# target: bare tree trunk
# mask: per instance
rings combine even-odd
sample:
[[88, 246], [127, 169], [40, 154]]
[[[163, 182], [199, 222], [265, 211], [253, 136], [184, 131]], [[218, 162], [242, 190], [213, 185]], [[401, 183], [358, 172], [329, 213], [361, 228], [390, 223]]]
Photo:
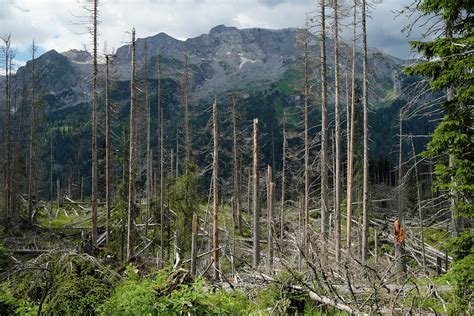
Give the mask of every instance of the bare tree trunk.
[[49, 178], [50, 184], [50, 191], [49, 196], [50, 204], [50, 208], [52, 211], [52, 203], [54, 199], [53, 186], [53, 132], [51, 132], [50, 139], [50, 175], [49, 173], [50, 179]]
[[[399, 151], [398, 174], [398, 218], [402, 226], [404, 222], [403, 205], [403, 193], [404, 189], [403, 172], [403, 109], [401, 109], [399, 115]], [[398, 271], [402, 276], [406, 271], [406, 265], [404, 243], [399, 243], [395, 242], [395, 257], [397, 261], [397, 267]]]
[[98, 95], [97, 90], [98, 67], [97, 56], [97, 40], [98, 34], [97, 27], [98, 23], [97, 19], [98, 13], [98, 0], [94, 0], [93, 7], [93, 27], [92, 31], [93, 41], [93, 91], [92, 114], [92, 169], [91, 177], [92, 183], [91, 203], [92, 213], [92, 253], [95, 252], [97, 244], [97, 194], [97, 183], [98, 171], [97, 167], [98, 163], [97, 150], [97, 127], [98, 123], [97, 102]]
[[[158, 111], [159, 119], [158, 118], [159, 126], [159, 132], [160, 154], [160, 219], [160, 264], [161, 264], [160, 268], [164, 268], [164, 240], [165, 218], [164, 198], [165, 188], [164, 177], [165, 173], [164, 168], [164, 112], [163, 107], [161, 101], [161, 65], [160, 60], [158, 55], [158, 62], [157, 102]], [[173, 153], [171, 150], [171, 161], [172, 159]], [[171, 171], [172, 167], [173, 163], [171, 163]]]
[[60, 180], [58, 176], [56, 183], [57, 187], [57, 199], [58, 207], [62, 206], [61, 205], [61, 191]]
[[240, 183], [239, 174], [238, 158], [237, 139], [237, 123], [236, 116], [235, 99], [235, 95], [232, 95], [232, 99], [233, 105], [232, 110], [233, 132], [233, 209], [233, 213], [234, 223], [236, 223], [240, 235], [243, 236], [242, 217], [240, 206], [240, 194], [239, 181]]
[[335, 88], [335, 160], [335, 242], [336, 262], [340, 262], [341, 251], [341, 247], [340, 243], [341, 239], [341, 217], [340, 210], [341, 188], [341, 139], [340, 120], [339, 97], [339, 61], [338, 16], [338, 0], [333, 0], [334, 12], [334, 58], [335, 66], [334, 64]]
[[193, 214], [192, 223], [192, 229], [191, 250], [191, 273], [192, 277], [196, 277], [196, 271], [197, 251], [197, 238], [198, 232], [197, 217], [196, 213]]
[[258, 120], [256, 117], [253, 122], [253, 268], [256, 269], [258, 268], [260, 260], [260, 214], [259, 191], [259, 186], [258, 163], [259, 165], [258, 156]]
[[219, 249], [218, 232], [219, 228], [218, 227], [218, 163], [219, 159], [218, 154], [218, 129], [217, 125], [218, 121], [217, 103], [215, 98], [213, 105], [213, 229], [212, 256], [214, 271], [213, 276], [216, 281], [219, 277], [219, 258], [218, 247]]
[[186, 52], [184, 56], [185, 61], [185, 65], [183, 82], [184, 104], [185, 109], [184, 118], [184, 122], [185, 144], [185, 162], [190, 162], [191, 156], [191, 147], [190, 134], [189, 111], [189, 64], [188, 66], [189, 61], [189, 57]]
[[176, 126], [176, 150], [175, 165], [176, 163], [175, 178], [177, 179], [179, 175], [179, 128], [180, 127]]
[[81, 189], [80, 198], [81, 202], [84, 202], [84, 177], [81, 176]]
[[366, 22], [366, 0], [362, 0], [362, 38], [363, 46], [362, 44], [363, 54], [363, 115], [364, 119], [363, 126], [364, 133], [363, 140], [363, 215], [362, 249], [362, 262], [365, 263], [367, 259], [368, 251], [368, 188], [369, 182], [368, 141], [368, 109], [369, 105], [368, 100], [368, 62]]
[[35, 127], [36, 117], [35, 119], [36, 111], [36, 98], [35, 93], [36, 83], [35, 62], [35, 58], [36, 48], [34, 40], [32, 46], [32, 58], [31, 62], [32, 68], [31, 81], [31, 92], [32, 96], [31, 103], [30, 122], [29, 145], [29, 153], [28, 184], [28, 223], [30, 227], [32, 223], [33, 205], [33, 192], [35, 191], [33, 187], [33, 183], [35, 160], [35, 148], [34, 141], [36, 126]]
[[326, 0], [320, 0], [321, 12], [321, 79], [322, 87], [321, 85], [322, 105], [322, 118], [321, 125], [322, 123], [321, 140], [321, 232], [324, 238], [328, 237], [328, 182], [328, 112], [327, 89], [327, 68], [326, 45], [326, 20], [325, 12]]
[[129, 168], [128, 203], [127, 248], [127, 261], [129, 261], [133, 258], [134, 254], [134, 210], [135, 206], [134, 199], [135, 165], [136, 156], [135, 158], [136, 137], [135, 135], [136, 129], [135, 127], [136, 123], [135, 119], [136, 113], [136, 84], [135, 80], [136, 72], [136, 65], [135, 54], [136, 50], [135, 39], [135, 28], [132, 29], [131, 54], [131, 80], [130, 84], [131, 90], [130, 119], [130, 133], [129, 156]]
[[3, 154], [3, 170], [4, 192], [4, 225], [5, 231], [9, 229], [11, 217], [10, 193], [11, 189], [10, 160], [10, 133], [11, 95], [11, 73], [12, 53], [10, 49], [11, 38], [11, 34], [10, 34], [2, 38], [5, 44], [4, 52], [5, 54], [5, 103], [5, 112], [4, 125], [5, 129], [4, 133]]
[[267, 246], [268, 268], [271, 274], [273, 270], [273, 197], [274, 185], [272, 177], [272, 168], [269, 164], [267, 172], [267, 234], [268, 232], [267, 241]]
[[426, 253], [425, 249], [424, 226], [424, 220], [423, 209], [421, 199], [421, 191], [420, 187], [421, 185], [417, 168], [417, 162], [414, 144], [413, 141], [413, 137], [410, 137], [412, 154], [413, 156], [414, 169], [416, 181], [418, 206], [419, 215], [420, 221], [421, 237], [422, 257], [423, 271], [426, 275], [427, 272], [426, 269]]
[[303, 247], [305, 256], [308, 257], [309, 253], [309, 242], [308, 238], [309, 224], [309, 158], [309, 121], [308, 117], [309, 113], [309, 53], [309, 30], [305, 30], [303, 39], [304, 51], [304, 121], [304, 195], [303, 228]]
[[348, 131], [349, 135], [348, 152], [347, 181], [347, 201], [346, 242], [346, 247], [350, 252], [352, 235], [352, 218], [353, 184], [353, 161], [354, 155], [353, 151], [355, 134], [354, 127], [356, 100], [356, 89], [355, 85], [356, 83], [355, 79], [356, 73], [356, 53], [357, 31], [357, 0], [354, 0], [353, 31], [352, 63], [352, 69], [351, 82], [352, 86], [351, 97], [350, 126]]
[[153, 152], [151, 148], [151, 107], [149, 87], [148, 78], [148, 71], [147, 54], [148, 48], [145, 42], [145, 56], [144, 58], [145, 62], [144, 66], [145, 78], [145, 95], [147, 123], [146, 148], [146, 159], [147, 163], [146, 182], [146, 202], [145, 227], [145, 237], [147, 237], [149, 220], [151, 215], [152, 186], [152, 181], [153, 175], [152, 170], [153, 156]]
[[108, 245], [110, 241], [110, 205], [111, 201], [110, 190], [110, 118], [109, 95], [109, 75], [110, 55], [106, 55], [106, 65], [105, 88], [105, 145], [105, 183], [106, 205], [106, 244]]
[[283, 118], [283, 128], [282, 126], [283, 134], [283, 142], [282, 165], [282, 169], [281, 192], [281, 197], [280, 220], [280, 244], [281, 248], [283, 244], [284, 232], [284, 219], [285, 221], [284, 214], [285, 198], [285, 194], [286, 160], [286, 149], [287, 145], [286, 134], [286, 121], [287, 119], [286, 114], [284, 111]]

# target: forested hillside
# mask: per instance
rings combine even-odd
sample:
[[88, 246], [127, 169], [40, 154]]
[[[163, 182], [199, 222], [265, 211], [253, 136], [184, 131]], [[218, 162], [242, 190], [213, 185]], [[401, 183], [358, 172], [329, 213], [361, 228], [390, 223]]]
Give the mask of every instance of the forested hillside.
[[[410, 42], [419, 59], [404, 61], [367, 46], [367, 1], [348, 3], [320, 0], [307, 17], [306, 27], [275, 30], [256, 28], [241, 29], [220, 25], [200, 36], [181, 41], [163, 33], [141, 39], [135, 27], [129, 31], [130, 42], [114, 51], [99, 51], [100, 17], [99, 0], [86, 3], [87, 25], [93, 44], [91, 51], [71, 50], [61, 53], [51, 50], [39, 55], [33, 40], [30, 60], [15, 72], [11, 70], [15, 54], [11, 33], [1, 36], [5, 76], [0, 76], [2, 159], [0, 271], [0, 314], [145, 314], [178, 313], [270, 314], [274, 313], [321, 314], [471, 314], [473, 297], [473, 150], [472, 105], [473, 100], [472, 5], [466, 2], [425, 0], [399, 10], [413, 20], [406, 30], [434, 22], [421, 41]], [[342, 31], [354, 35], [343, 41]]]

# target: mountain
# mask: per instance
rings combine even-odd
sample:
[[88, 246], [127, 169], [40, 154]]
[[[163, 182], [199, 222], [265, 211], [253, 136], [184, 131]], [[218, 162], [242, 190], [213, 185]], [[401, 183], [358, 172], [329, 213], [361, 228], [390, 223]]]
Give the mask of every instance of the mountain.
[[[164, 33], [136, 40], [138, 73], [143, 75], [143, 66], [146, 58], [148, 63], [150, 80], [156, 78], [157, 70], [157, 57], [159, 53], [163, 75], [179, 83], [183, 70], [185, 52], [189, 55], [192, 92], [194, 100], [232, 90], [263, 88], [294, 75], [294, 70], [299, 54], [295, 40], [298, 30], [292, 28], [276, 30], [258, 28], [240, 29], [220, 25], [211, 29], [209, 33], [182, 41], [173, 38]], [[50, 111], [90, 102], [92, 57], [88, 52], [75, 50], [62, 53], [51, 50], [38, 57], [36, 61], [37, 85], [43, 89], [47, 97]], [[371, 103], [375, 107], [394, 100], [401, 92], [400, 70], [407, 62], [384, 53], [376, 49], [369, 49], [369, 69], [371, 76]], [[120, 81], [128, 81], [130, 77], [130, 46], [126, 45], [117, 49], [115, 64], [116, 78]], [[16, 76], [16, 90], [20, 92], [23, 80], [29, 81], [32, 65], [30, 60], [25, 66], [18, 69]], [[319, 39], [315, 38], [311, 48], [317, 65], [319, 49], [318, 45]], [[346, 43], [341, 43], [341, 56], [350, 56], [351, 48]], [[333, 67], [332, 50], [332, 41], [328, 39], [328, 59], [329, 67]], [[359, 67], [357, 73], [361, 74], [362, 59], [359, 53], [357, 63]], [[104, 69], [101, 63], [99, 71]]]
[[[300, 30], [294, 29], [271, 30], [258, 28], [242, 29], [220, 25], [215, 27], [208, 33], [182, 42], [163, 33], [137, 40], [137, 62], [139, 119], [139, 135], [144, 145], [145, 123], [144, 68], [146, 60], [151, 94], [152, 146], [156, 147], [157, 114], [156, 99], [158, 55], [162, 71], [162, 104], [164, 108], [165, 156], [178, 144], [182, 147], [182, 92], [180, 87], [183, 71], [185, 52], [189, 55], [191, 102], [191, 131], [193, 142], [193, 158], [201, 167], [209, 164], [208, 148], [211, 135], [209, 127], [211, 97], [217, 96], [220, 116], [221, 160], [227, 167], [231, 162], [231, 151], [229, 115], [231, 102], [228, 92], [237, 92], [237, 107], [241, 144], [248, 137], [249, 125], [253, 118], [259, 118], [261, 138], [261, 165], [272, 164], [276, 171], [280, 169], [283, 137], [281, 126], [284, 111], [288, 116], [287, 128], [296, 136], [301, 132], [301, 78], [300, 51], [295, 39]], [[87, 51], [73, 50], [61, 53], [51, 50], [38, 57], [35, 61], [36, 91], [43, 96], [47, 104], [45, 115], [39, 115], [39, 160], [45, 163], [39, 169], [45, 175], [50, 171], [49, 161], [53, 155], [53, 177], [67, 181], [66, 176], [79, 178], [90, 176], [90, 142], [91, 138], [90, 117], [92, 57]], [[369, 99], [372, 110], [369, 114], [371, 147], [370, 158], [379, 162], [370, 166], [380, 165], [377, 170], [393, 169], [388, 161], [396, 160], [399, 111], [411, 97], [403, 91], [417, 78], [407, 77], [400, 72], [407, 63], [374, 48], [369, 50]], [[130, 100], [130, 46], [126, 45], [117, 49], [111, 77], [115, 78], [109, 94], [113, 107], [112, 128], [115, 166], [119, 168], [125, 160]], [[315, 87], [311, 104], [310, 123], [317, 127], [321, 118], [319, 102], [319, 38], [315, 37], [310, 45], [315, 70], [311, 76], [311, 85]], [[33, 63], [29, 61], [17, 71], [13, 81], [13, 95], [18, 97], [15, 104], [25, 104], [21, 99], [23, 84], [30, 88]], [[404, 124], [404, 134], [425, 135], [432, 132], [435, 120], [427, 116], [422, 119], [414, 118]], [[99, 156], [103, 155], [103, 105], [104, 65], [102, 57], [99, 61]], [[350, 45], [341, 42], [341, 98], [345, 100], [346, 75], [350, 74], [346, 61], [352, 50]], [[333, 101], [333, 42], [328, 38], [329, 101]], [[19, 109], [22, 130], [28, 131], [29, 96], [27, 106]], [[301, 144], [301, 137], [292, 137], [288, 141], [289, 149], [296, 151]], [[247, 149], [242, 149], [242, 165], [249, 165], [251, 158]], [[358, 51], [356, 72], [359, 79], [362, 74], [362, 58]], [[43, 192], [49, 192], [48, 176], [43, 176], [40, 184]], [[418, 151], [425, 145], [426, 138], [418, 138], [413, 141]], [[319, 128], [311, 128], [309, 138], [318, 141]], [[361, 80], [357, 81], [357, 103], [361, 102]], [[141, 146], [139, 155], [144, 163], [144, 146]], [[293, 163], [298, 170], [299, 157], [295, 156]], [[231, 168], [222, 168], [224, 179]], [[356, 135], [361, 129], [359, 120], [355, 127]], [[27, 137], [19, 141], [27, 149]], [[312, 157], [316, 156], [317, 148], [313, 148]], [[333, 112], [330, 108], [331, 129]], [[409, 147], [403, 146], [406, 153]]]

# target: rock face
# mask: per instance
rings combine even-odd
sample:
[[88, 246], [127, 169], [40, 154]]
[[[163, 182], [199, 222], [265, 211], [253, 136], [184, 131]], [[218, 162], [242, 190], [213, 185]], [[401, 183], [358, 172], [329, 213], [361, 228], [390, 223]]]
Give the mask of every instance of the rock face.
[[[173, 38], [164, 33], [137, 40], [137, 63], [139, 77], [146, 57], [149, 65], [149, 78], [156, 78], [158, 54], [160, 58], [163, 75], [179, 81], [183, 73], [184, 53], [188, 53], [190, 66], [192, 93], [195, 100], [213, 94], [218, 94], [229, 90], [250, 87], [267, 86], [280, 80], [293, 68], [299, 55], [295, 40], [298, 29], [271, 30], [258, 28], [242, 29], [220, 25], [211, 29], [209, 33], [182, 41]], [[52, 110], [90, 101], [92, 56], [84, 51], [72, 50], [61, 54], [51, 50], [37, 59], [38, 83], [54, 101], [50, 106]], [[397, 94], [397, 77], [400, 69], [406, 62], [372, 49], [369, 54], [369, 65], [373, 87], [373, 97], [377, 101]], [[129, 44], [117, 49], [115, 66], [118, 78], [123, 81], [130, 80], [130, 55]], [[17, 78], [29, 78], [31, 61], [25, 66], [20, 68], [17, 73]], [[319, 52], [318, 39], [315, 37], [312, 50], [317, 66]], [[332, 50], [332, 42], [328, 41], [329, 68], [333, 65]], [[349, 56], [350, 47], [342, 43], [341, 56]], [[359, 57], [357, 65], [362, 66], [362, 61]], [[320, 78], [316, 72], [315, 77]]]

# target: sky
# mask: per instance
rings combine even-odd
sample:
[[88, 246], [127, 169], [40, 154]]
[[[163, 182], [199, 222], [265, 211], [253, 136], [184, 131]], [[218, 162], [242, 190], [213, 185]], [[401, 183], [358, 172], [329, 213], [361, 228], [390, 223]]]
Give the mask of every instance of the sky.
[[[243, 28], [258, 27], [276, 29], [291, 27], [303, 27], [307, 14], [316, 10], [318, 0], [99, 0], [100, 25], [99, 52], [110, 51], [126, 44], [130, 36], [127, 32], [135, 26], [139, 39], [162, 32], [182, 40], [209, 32], [212, 27], [221, 24]], [[12, 48], [16, 49], [15, 67], [21, 66], [27, 60], [31, 59], [31, 44], [33, 37], [39, 49], [39, 53], [54, 49], [61, 52], [71, 49], [90, 49], [91, 38], [87, 31], [87, 12], [84, 7], [88, 0], [0, 0], [0, 35], [11, 34]], [[368, 21], [368, 45], [405, 60], [412, 57], [408, 44], [408, 39], [417, 39], [422, 34], [421, 30], [417, 30], [408, 38], [400, 31], [409, 21], [403, 17], [396, 18], [395, 10], [401, 9], [403, 3], [412, 0], [371, 0], [370, 17]], [[343, 34], [350, 40], [351, 29], [347, 26], [342, 25]], [[350, 1], [338, 0], [343, 4]]]

